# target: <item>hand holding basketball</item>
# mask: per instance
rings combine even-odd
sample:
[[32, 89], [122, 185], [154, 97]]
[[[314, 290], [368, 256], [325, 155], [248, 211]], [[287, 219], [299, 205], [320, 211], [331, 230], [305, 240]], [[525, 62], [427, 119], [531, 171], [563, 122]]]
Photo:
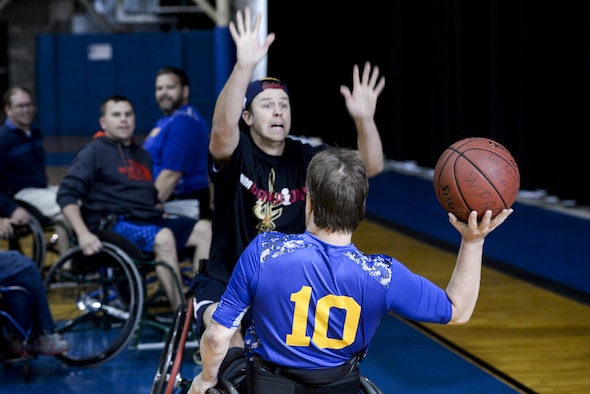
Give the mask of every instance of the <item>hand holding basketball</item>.
[[502, 145], [488, 138], [470, 137], [459, 141], [453, 144], [442, 153], [437, 162], [434, 171], [433, 182], [436, 195], [439, 202], [446, 211], [451, 212], [460, 220], [466, 222], [471, 211], [477, 210], [479, 221], [487, 209], [492, 211], [492, 217], [496, 216], [501, 210], [512, 206], [518, 195], [520, 184], [520, 173], [516, 162], [510, 152]]

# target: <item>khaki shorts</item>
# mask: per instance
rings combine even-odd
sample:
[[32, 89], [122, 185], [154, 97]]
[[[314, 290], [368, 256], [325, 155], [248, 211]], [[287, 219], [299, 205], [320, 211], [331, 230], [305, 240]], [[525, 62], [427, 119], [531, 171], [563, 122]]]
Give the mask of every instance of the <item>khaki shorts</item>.
[[58, 186], [49, 186], [46, 188], [26, 188], [21, 190], [15, 194], [14, 198], [25, 202], [37, 208], [42, 215], [55, 221], [63, 219], [60, 208], [56, 201], [56, 197]]

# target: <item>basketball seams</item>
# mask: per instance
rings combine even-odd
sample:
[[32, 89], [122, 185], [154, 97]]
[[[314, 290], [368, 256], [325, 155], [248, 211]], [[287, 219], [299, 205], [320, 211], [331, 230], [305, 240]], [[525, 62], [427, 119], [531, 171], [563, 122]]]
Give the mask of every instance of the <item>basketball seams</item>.
[[[435, 167], [439, 169], [435, 174], [438, 172], [438, 177], [434, 180], [435, 182], [436, 196], [442, 206], [448, 211], [455, 212], [459, 217], [461, 212], [465, 212], [465, 210], [469, 209], [462, 195], [456, 196], [461, 198], [461, 201], [456, 201], [456, 199], [452, 192], [460, 190], [455, 176], [447, 176], [442, 179], [446, 173], [445, 168], [448, 165], [453, 166], [457, 160], [453, 156], [460, 153], [448, 148], [441, 156]], [[451, 185], [451, 180], [453, 184]]]
[[[471, 167], [477, 171], [486, 181], [494, 190], [496, 195], [503, 202], [501, 209], [508, 208], [508, 204], [503, 195], [499, 189], [496, 184], [496, 180], [488, 176], [487, 172], [483, 171], [478, 164], [468, 157], [466, 153], [476, 150], [491, 153], [498, 159], [499, 159], [505, 163], [510, 165], [511, 168], [514, 168], [509, 161], [508, 161], [502, 156], [501, 156], [495, 151], [477, 147], [476, 147], [465, 150], [464, 152], [456, 152], [463, 158], [470, 163]], [[461, 191], [461, 189], [458, 180], [457, 185]], [[454, 173], [456, 176], [457, 172], [455, 169]], [[471, 210], [476, 209], [471, 207], [470, 206]]]
[[[482, 206], [473, 206], [468, 203], [469, 199], [467, 194], [463, 192], [468, 183], [464, 182], [468, 179], [464, 176], [458, 178], [459, 174], [466, 172], [471, 173], [475, 172], [480, 176], [475, 183], [481, 184], [486, 189], [484, 190], [477, 191], [479, 195], [482, 191], [491, 192], [493, 189], [494, 198], [488, 198], [489, 202], [485, 204], [485, 209], [491, 209], [494, 216], [502, 209], [506, 207], [506, 202], [495, 184], [477, 164], [467, 156], [464, 153], [470, 152], [468, 150], [462, 153], [459, 153], [459, 157], [455, 161], [455, 168], [453, 172], [456, 179], [456, 185], [462, 198], [471, 213], [472, 210], [477, 210], [479, 215], [482, 215]], [[469, 171], [464, 168], [458, 171], [457, 167], [463, 167], [466, 165], [459, 160], [462, 159], [469, 163]], [[498, 202], [501, 202], [501, 206], [496, 206]], [[472, 151], [479, 148], [473, 148]], [[487, 189], [489, 186], [491, 190]], [[478, 202], [483, 203], [483, 201]]]
[[501, 209], [508, 208], [516, 201], [520, 184], [520, 175], [516, 161], [504, 146], [488, 138], [471, 137], [456, 142], [444, 150], [436, 164], [433, 179], [436, 195], [440, 203], [446, 211], [452, 212], [461, 220], [466, 221], [470, 211], [477, 210], [479, 219], [486, 210], [491, 209], [494, 217]]

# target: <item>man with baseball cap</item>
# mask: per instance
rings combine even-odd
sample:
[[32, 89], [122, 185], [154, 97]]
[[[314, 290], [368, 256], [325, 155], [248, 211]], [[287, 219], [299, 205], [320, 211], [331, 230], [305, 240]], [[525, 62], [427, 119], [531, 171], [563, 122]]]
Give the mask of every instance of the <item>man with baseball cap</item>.
[[288, 94], [288, 91], [286, 85], [278, 79], [270, 77], [266, 77], [261, 79], [252, 81], [248, 86], [245, 97], [243, 110], [247, 110], [255, 97], [265, 89], [281, 89]]
[[[234, 267], [244, 249], [259, 233], [276, 230], [286, 233], [302, 233], [305, 229], [304, 214], [306, 194], [305, 182], [307, 166], [314, 154], [326, 148], [326, 145], [313, 146], [288, 137], [291, 127], [291, 105], [286, 85], [274, 77], [251, 81], [256, 66], [266, 55], [275, 38], [271, 32], [261, 44], [259, 38], [260, 14], [251, 25], [251, 12], [247, 7], [244, 12], [238, 10], [236, 24], [230, 22], [230, 32], [237, 48], [237, 61], [217, 100], [213, 116], [209, 148], [209, 175], [214, 187], [213, 235], [209, 260], [194, 279], [192, 286], [198, 330], [204, 330], [226, 287]], [[366, 62], [362, 76], [356, 64], [353, 69], [353, 91], [344, 85], [340, 89], [348, 111], [356, 126], [358, 135], [358, 149], [369, 176], [375, 176], [383, 170], [383, 154], [380, 136], [374, 120], [377, 99], [385, 85], [384, 77], [379, 77], [379, 69]], [[244, 347], [242, 334], [238, 329], [229, 346]], [[242, 322], [243, 329], [248, 326], [245, 318]], [[240, 122], [246, 129], [240, 130]]]

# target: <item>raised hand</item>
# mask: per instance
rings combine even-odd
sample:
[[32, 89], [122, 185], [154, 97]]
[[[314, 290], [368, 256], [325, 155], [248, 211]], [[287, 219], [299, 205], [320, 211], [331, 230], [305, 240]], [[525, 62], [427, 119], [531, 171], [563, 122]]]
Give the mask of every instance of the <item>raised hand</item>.
[[250, 8], [246, 7], [243, 14], [241, 10], [238, 10], [236, 16], [236, 23], [230, 21], [229, 30], [237, 50], [237, 62], [239, 66], [255, 67], [267, 54], [269, 48], [276, 38], [274, 33], [269, 33], [262, 43], [260, 41], [260, 28], [261, 16], [257, 15], [252, 25]]
[[366, 61], [363, 72], [361, 77], [358, 65], [353, 66], [353, 86], [352, 93], [347, 86], [343, 85], [339, 89], [345, 100], [347, 109], [350, 115], [354, 119], [362, 119], [373, 118], [376, 108], [377, 99], [385, 85], [385, 79], [382, 75], [379, 79], [379, 68], [376, 66], [372, 67], [370, 63]]

